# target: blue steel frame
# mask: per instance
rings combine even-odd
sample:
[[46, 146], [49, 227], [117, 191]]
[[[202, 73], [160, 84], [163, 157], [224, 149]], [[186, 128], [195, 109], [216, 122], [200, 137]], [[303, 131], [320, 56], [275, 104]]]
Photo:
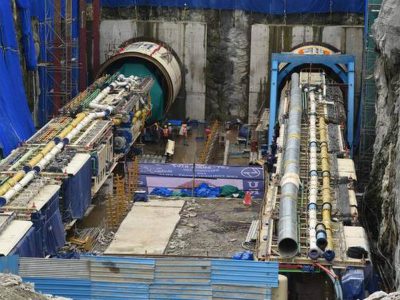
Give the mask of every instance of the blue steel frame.
[[[353, 150], [354, 128], [354, 82], [355, 78], [354, 74], [355, 70], [355, 57], [352, 55], [337, 54], [329, 55], [305, 55], [289, 53], [284, 53], [280, 54], [274, 53], [272, 55], [271, 71], [270, 98], [270, 113], [269, 126], [268, 145], [271, 146], [273, 138], [274, 131], [273, 129], [276, 123], [277, 114], [278, 96], [279, 96], [278, 89], [285, 79], [298, 67], [305, 64], [317, 64], [326, 66], [335, 73], [336, 73], [343, 83], [347, 84], [348, 89], [347, 98], [347, 139], [351, 152], [351, 157]], [[279, 66], [282, 62], [288, 64], [279, 71]], [[347, 66], [345, 71], [341, 66]]]

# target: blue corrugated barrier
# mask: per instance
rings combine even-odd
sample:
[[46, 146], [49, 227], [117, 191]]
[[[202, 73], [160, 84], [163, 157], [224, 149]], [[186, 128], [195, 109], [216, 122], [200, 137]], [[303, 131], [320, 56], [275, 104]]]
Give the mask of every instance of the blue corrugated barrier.
[[11, 255], [13, 256], [8, 256], [0, 257], [0, 273], [7, 273], [18, 274], [19, 266], [19, 257], [16, 255]]
[[8, 155], [20, 142], [29, 138], [34, 132], [33, 122], [29, 111], [23, 83], [18, 46], [14, 24], [13, 15], [10, 1], [0, 1], [0, 78], [1, 76], [0, 85], [0, 148], [4, 155]]
[[[271, 299], [271, 288], [278, 286], [278, 276], [279, 266], [277, 262], [238, 261], [222, 259], [172, 258], [167, 257], [153, 259], [149, 258], [85, 256], [78, 260], [20, 258], [18, 270], [12, 270], [21, 276], [24, 281], [33, 282], [36, 290], [45, 293], [77, 299], [172, 299], [199, 299], [203, 300], [220, 299]], [[0, 258], [0, 272], [10, 264], [2, 263]]]
[[214, 9], [235, 10], [233, 9], [270, 14], [274, 14], [278, 15], [300, 13], [327, 13], [331, 12], [350, 13], [364, 13], [364, 0], [354, 0], [350, 1], [346, 0], [267, 0], [226, 0], [222, 1], [218, 0], [102, 0], [102, 6], [107, 7], [147, 6], [175, 7], [199, 9]]

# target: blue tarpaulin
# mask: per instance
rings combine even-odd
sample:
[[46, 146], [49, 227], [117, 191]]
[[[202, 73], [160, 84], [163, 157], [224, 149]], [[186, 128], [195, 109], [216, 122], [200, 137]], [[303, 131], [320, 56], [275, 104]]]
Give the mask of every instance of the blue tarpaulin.
[[267, 0], [182, 0], [102, 0], [102, 6], [107, 7], [147, 6], [182, 7], [197, 9], [208, 9], [241, 10], [269, 14], [274, 14], [278, 15], [300, 13], [328, 13], [332, 12], [347, 13], [364, 13], [364, 0], [354, 0], [350, 1], [346, 0]]
[[49, 254], [53, 255], [56, 254], [57, 250], [65, 244], [65, 233], [59, 208], [59, 194], [57, 190], [51, 197], [45, 205], [37, 212], [33, 213], [31, 219], [34, 224], [35, 229], [35, 233], [37, 241], [36, 243], [37, 253], [41, 252], [43, 254], [35, 256], [41, 256]]
[[0, 1], [0, 92], [0, 147], [4, 155], [8, 155], [20, 142], [29, 138], [34, 132], [34, 127], [31, 115], [28, 106], [23, 83], [18, 46], [14, 24], [13, 14], [10, 1]]
[[64, 216], [66, 220], [75, 219], [81, 219], [89, 206], [91, 202], [91, 180], [92, 172], [91, 159], [88, 159], [79, 171], [74, 175], [65, 180], [63, 186], [62, 185], [63, 193], [64, 208], [67, 214]]
[[159, 187], [157, 187], [153, 189], [150, 194], [159, 196], [168, 197], [172, 196], [173, 192], [173, 191], [167, 188]]
[[22, 35], [22, 41], [23, 43], [26, 66], [28, 70], [35, 70], [37, 67], [37, 57], [35, 49], [33, 35], [32, 31], [31, 16], [31, 8], [29, 0], [18, 0], [16, 1], [21, 21]]
[[9, 254], [10, 256], [13, 255], [17, 255], [23, 257], [42, 257], [43, 255], [41, 251], [40, 247], [36, 246], [42, 241], [40, 241], [35, 233], [35, 229], [32, 227], [25, 235]]
[[364, 293], [364, 273], [363, 269], [349, 268], [348, 267], [345, 273], [342, 277], [342, 281], [343, 297], [344, 300], [350, 300], [363, 299]]

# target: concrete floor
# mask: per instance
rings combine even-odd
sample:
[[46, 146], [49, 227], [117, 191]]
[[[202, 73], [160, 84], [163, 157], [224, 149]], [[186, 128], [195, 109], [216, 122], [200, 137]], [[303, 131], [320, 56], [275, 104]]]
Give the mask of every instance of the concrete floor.
[[242, 199], [196, 199], [187, 201], [181, 213], [181, 218], [169, 242], [164, 254], [177, 255], [200, 256], [225, 257], [231, 257], [235, 252], [244, 251], [242, 244], [246, 237], [252, 221], [258, 219], [260, 207], [260, 201], [253, 201], [252, 207], [245, 207], [242, 202]]
[[180, 212], [185, 202], [182, 200], [165, 200], [167, 199], [155, 200], [152, 199], [148, 202], [136, 202], [133, 206], [131, 210], [121, 224], [112, 242], [105, 252], [107, 254], [163, 254], [171, 235], [180, 219]]

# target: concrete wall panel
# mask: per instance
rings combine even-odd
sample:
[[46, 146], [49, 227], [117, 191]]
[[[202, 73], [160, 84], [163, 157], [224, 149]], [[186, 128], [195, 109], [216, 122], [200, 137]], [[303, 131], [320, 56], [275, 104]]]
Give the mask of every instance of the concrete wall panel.
[[327, 26], [322, 29], [322, 42], [330, 45], [337, 48], [338, 50], [343, 49], [343, 43], [345, 39], [345, 35], [344, 28], [339, 26]]
[[269, 26], [264, 24], [257, 24], [252, 26], [251, 33], [251, 44], [250, 59], [249, 82], [249, 111], [248, 122], [252, 123], [256, 122], [257, 113], [258, 109], [258, 100], [262, 89], [262, 85], [266, 82], [268, 71], [269, 55], [268, 51], [269, 47]]

